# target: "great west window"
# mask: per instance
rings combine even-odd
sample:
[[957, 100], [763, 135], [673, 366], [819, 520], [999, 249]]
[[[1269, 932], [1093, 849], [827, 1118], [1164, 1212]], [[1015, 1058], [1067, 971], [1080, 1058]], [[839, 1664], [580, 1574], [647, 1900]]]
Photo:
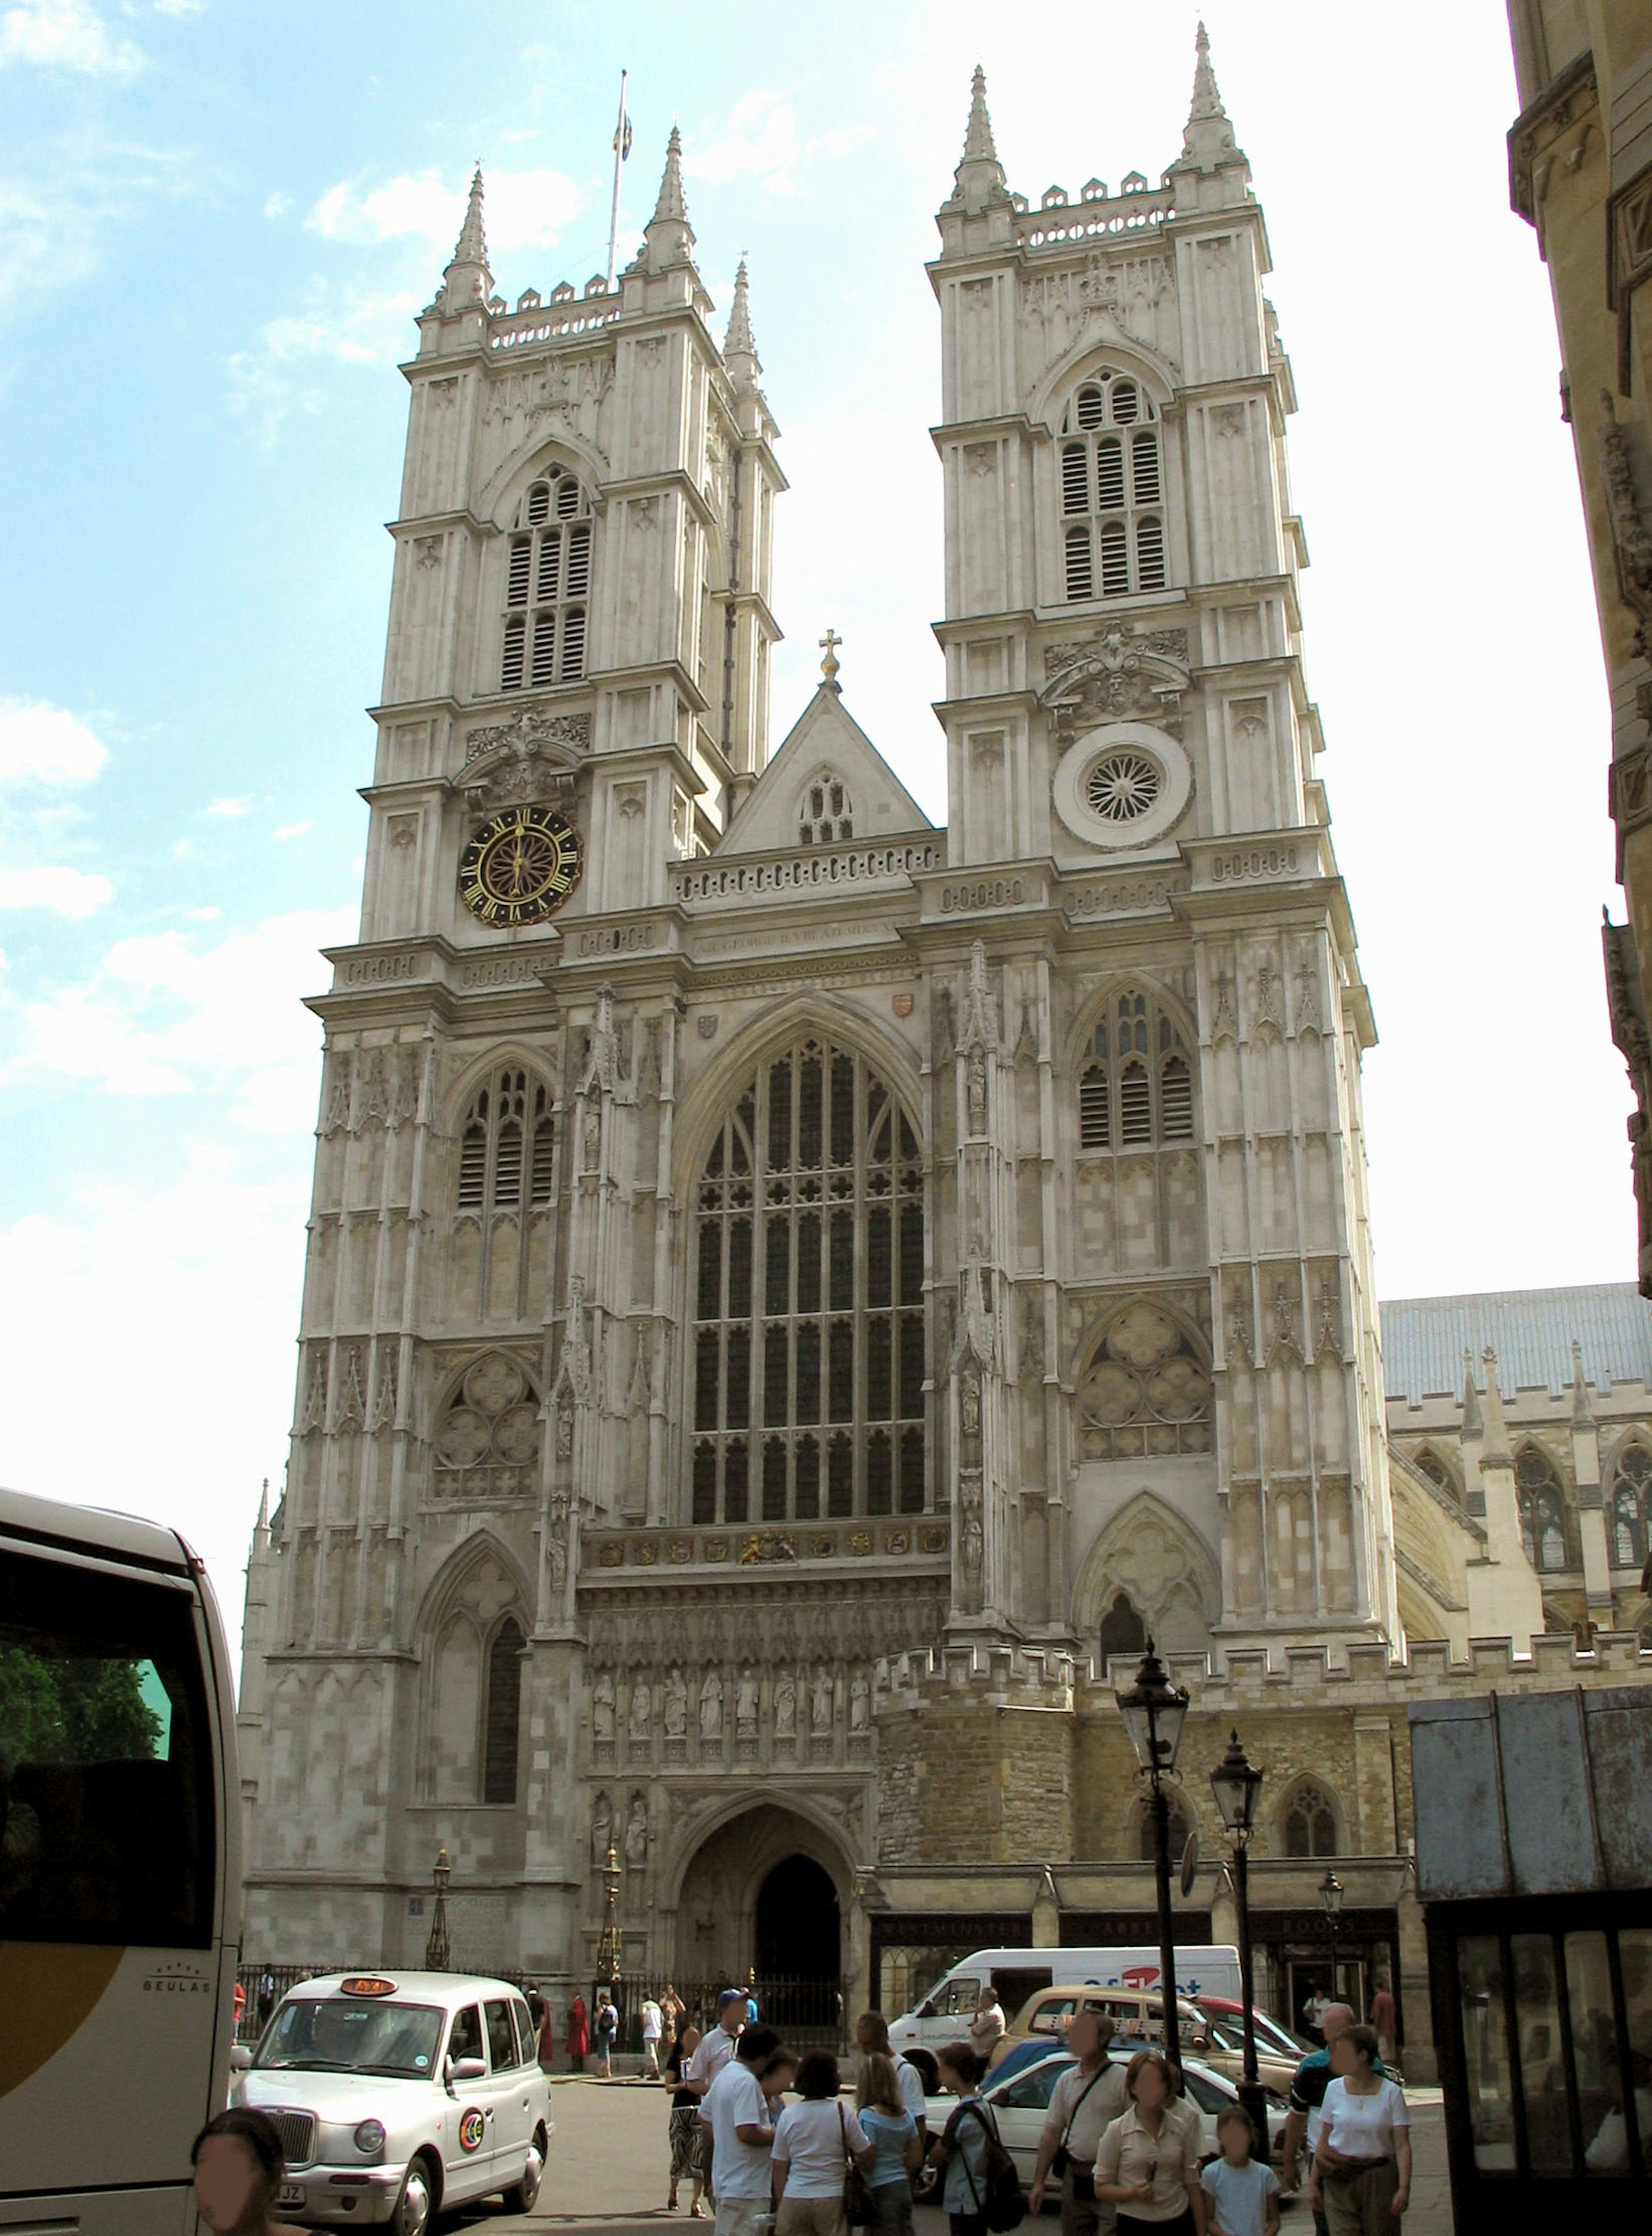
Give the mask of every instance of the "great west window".
[[697, 1196], [691, 1506], [696, 1522], [797, 1519], [924, 1510], [924, 1186], [916, 1133], [892, 1092], [858, 1054], [810, 1038], [763, 1067], [720, 1127], [704, 1168]]

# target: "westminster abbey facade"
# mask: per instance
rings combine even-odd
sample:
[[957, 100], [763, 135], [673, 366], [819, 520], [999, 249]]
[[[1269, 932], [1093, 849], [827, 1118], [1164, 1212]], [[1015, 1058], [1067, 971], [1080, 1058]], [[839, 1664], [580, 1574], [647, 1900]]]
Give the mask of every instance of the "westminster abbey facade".
[[[1264, 222], [1202, 39], [1182, 152], [1160, 179], [1018, 194], [998, 163], [980, 73], [933, 265], [943, 364], [947, 824], [932, 825], [849, 709], [829, 631], [820, 687], [770, 751], [770, 551], [783, 479], [741, 268], [721, 341], [697, 266], [674, 132], [654, 216], [616, 286], [495, 297], [478, 176], [456, 253], [418, 324], [359, 941], [333, 954], [292, 1453], [284, 1498], [253, 1547], [242, 1703], [250, 1956], [391, 1965], [421, 1958], [432, 1859], [446, 1846], [456, 1961], [590, 1985], [613, 1848], [627, 1970], [695, 1981], [810, 1964], [896, 2008], [945, 1951], [999, 1940], [1152, 1937], [1139, 1792], [1109, 1684], [1151, 1634], [1193, 1692], [1177, 1810], [1215, 1848], [1208, 1779], [1234, 1722], [1268, 1779], [1253, 1886], [1276, 2003], [1316, 1958], [1317, 1882], [1332, 1856], [1348, 1889], [1339, 1983], [1357, 1998], [1393, 1983], [1426, 2038], [1420, 1940], [1407, 1887], [1407, 1700], [1446, 1687], [1616, 1681], [1636, 1661], [1645, 1529], [1611, 1537], [1614, 1454], [1640, 1443], [1615, 1376], [1648, 1348], [1638, 1302], [1554, 1369], [1524, 1398], [1470, 1328], [1470, 1375], [1417, 1320], [1415, 1393], [1390, 1421], [1373, 1283], [1360, 1072], [1375, 1029], [1334, 852], [1296, 598], [1306, 549], [1286, 475], [1292, 378], [1267, 297]], [[1513, 1445], [1522, 1404], [1564, 1495], [1562, 1566]], [[1188, 1939], [1232, 1933], [1209, 1852], [1188, 1901]]]

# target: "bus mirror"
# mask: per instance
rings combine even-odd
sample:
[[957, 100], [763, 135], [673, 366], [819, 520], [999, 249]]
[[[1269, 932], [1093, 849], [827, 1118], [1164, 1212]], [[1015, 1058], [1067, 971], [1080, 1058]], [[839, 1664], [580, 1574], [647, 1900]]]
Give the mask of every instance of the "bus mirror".
[[249, 2070], [252, 2064], [252, 2054], [250, 2047], [243, 2042], [232, 2045], [229, 2055], [229, 2063], [231, 2070], [239, 2072]]

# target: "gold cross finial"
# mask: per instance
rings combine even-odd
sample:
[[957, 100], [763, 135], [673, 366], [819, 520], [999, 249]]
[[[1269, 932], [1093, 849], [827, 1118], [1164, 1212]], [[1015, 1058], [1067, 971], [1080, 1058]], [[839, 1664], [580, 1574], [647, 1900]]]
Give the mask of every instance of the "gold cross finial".
[[818, 641], [825, 655], [821, 664], [823, 679], [829, 683], [834, 683], [839, 673], [840, 664], [835, 656], [836, 648], [844, 641], [829, 626], [826, 635]]

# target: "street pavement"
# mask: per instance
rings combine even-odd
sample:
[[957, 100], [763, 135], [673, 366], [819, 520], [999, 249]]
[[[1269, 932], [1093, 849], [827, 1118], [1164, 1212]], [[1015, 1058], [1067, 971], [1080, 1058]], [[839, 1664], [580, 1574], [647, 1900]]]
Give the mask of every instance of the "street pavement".
[[[667, 2213], [667, 2097], [657, 2085], [555, 2075], [551, 2101], [556, 2127], [539, 2204], [530, 2216], [514, 2216], [496, 2204], [460, 2210], [442, 2219], [442, 2236], [472, 2229], [491, 2236], [552, 2228], [591, 2232], [591, 2236], [661, 2236], [671, 2226], [711, 2236], [711, 2226], [688, 2220], [686, 2187], [678, 2213]], [[1404, 2236], [1453, 2236], [1439, 2090], [1411, 2091], [1414, 2160], [1412, 2208], [1403, 2220]], [[1287, 2202], [1282, 2236], [1311, 2236], [1312, 2224], [1303, 2200]], [[923, 2206], [914, 2215], [917, 2236], [947, 2236], [947, 2219], [938, 2208]], [[1055, 2236], [1055, 2216], [1049, 2213], [1040, 2236]]]

